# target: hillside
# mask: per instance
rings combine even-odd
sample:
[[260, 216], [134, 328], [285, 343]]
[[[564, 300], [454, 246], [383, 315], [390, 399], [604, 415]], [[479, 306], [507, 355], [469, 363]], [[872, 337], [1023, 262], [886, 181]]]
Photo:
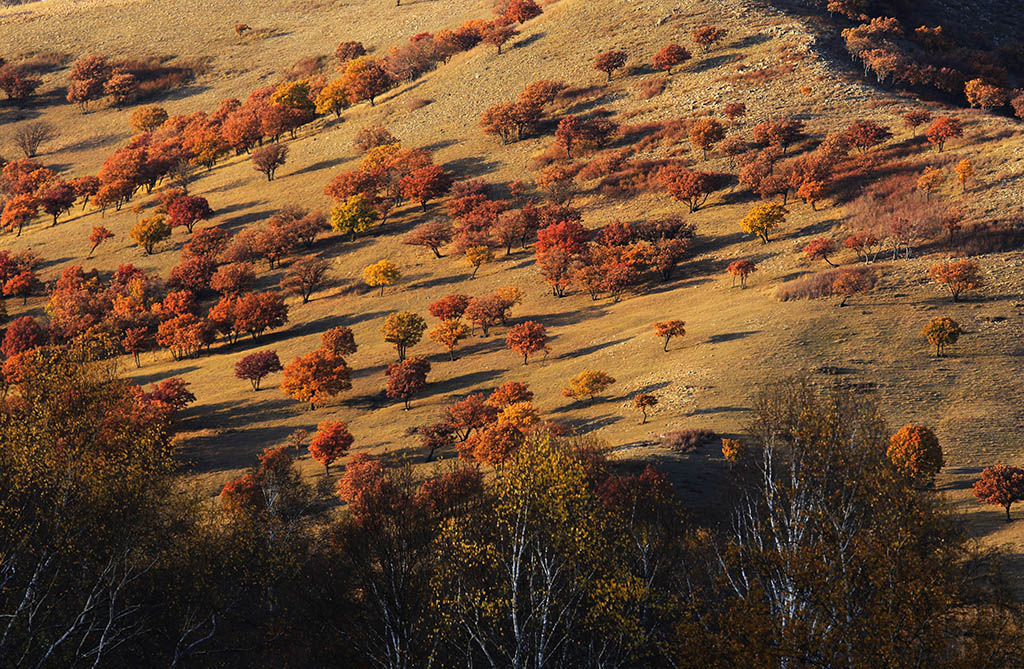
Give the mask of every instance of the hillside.
[[[621, 458], [661, 464], [698, 513], [714, 512], [728, 467], [715, 443], [691, 454], [676, 453], [660, 445], [662, 434], [702, 427], [731, 438], [744, 434], [752, 391], [764, 381], [802, 372], [824, 384], [836, 382], [876, 399], [890, 427], [919, 422], [934, 428], [947, 460], [936, 486], [967, 514], [972, 531], [1020, 554], [1024, 549], [1024, 529], [1003, 523], [999, 508], [979, 507], [969, 490], [983, 466], [1020, 463], [1024, 426], [1021, 330], [1024, 255], [1019, 249], [975, 254], [985, 285], [955, 304], [927, 277], [930, 265], [964, 250], [935, 235], [906, 258], [886, 262], [878, 284], [839, 307], [836, 298], [778, 301], [779, 285], [829, 267], [802, 254], [805, 244], [820, 236], [842, 240], [852, 232], [849, 208], [863, 187], [843, 184], [813, 209], [792, 195], [787, 220], [766, 245], [737, 226], [760, 198], [734, 182], [693, 213], [662, 191], [612, 198], [588, 183], [573, 201], [588, 229], [679, 215], [697, 227], [695, 245], [669, 282], [644, 281], [618, 300], [577, 289], [558, 299], [541, 278], [531, 250], [501, 251], [472, 278], [469, 264], [455, 253], [436, 260], [427, 250], [402, 244], [402, 235], [424, 221], [446, 218], [443, 202], [398, 205], [386, 224], [353, 241], [334, 231], [322, 236], [311, 250], [331, 262], [328, 282], [307, 305], [289, 297], [289, 322], [255, 342], [215, 343], [208, 353], [176, 362], [163, 350], [144, 354], [140, 370], [125, 357], [125, 373], [143, 385], [179, 375], [198, 399], [184, 412], [179, 454], [211, 497], [297, 428], [313, 431], [323, 419], [344, 419], [355, 438], [354, 450], [430, 466], [414, 432], [452, 401], [515, 380], [530, 384], [540, 416], [598, 436]], [[287, 203], [330, 210], [324, 187], [336, 174], [359, 165], [354, 136], [365, 126], [384, 125], [408, 148], [424, 147], [458, 179], [484, 179], [502, 188], [515, 180], [533, 181], [531, 159], [551, 146], [553, 126], [508, 146], [481, 131], [477, 119], [492, 104], [513, 99], [533, 80], [558, 78], [577, 90], [555, 102], [554, 116], [605, 109], [623, 126], [720, 114], [725, 103], [744, 102], [747, 116], [726, 122], [727, 134], [748, 137], [759, 122], [787, 117], [804, 121], [804, 134], [786, 157], [808, 153], [827, 135], [861, 118], [891, 127], [894, 137], [860, 157], [865, 181], [940, 165], [948, 175], [933, 198], [956, 203], [964, 211], [964, 228], [1018, 218], [1024, 165], [1019, 121], [998, 114], [926, 103], [934, 115], [959, 117], [965, 132], [938, 154], [922, 135], [903, 128], [901, 114], [925, 103], [876, 87], [834, 61], [802, 18], [741, 0], [626, 3], [559, 0], [550, 4], [501, 50], [481, 44], [414, 80], [332, 118], [320, 117], [285, 140], [289, 158], [271, 183], [253, 169], [248, 155], [230, 155], [196, 177], [189, 192], [206, 197], [216, 214], [209, 222], [233, 233], [260, 225]], [[221, 100], [274, 84], [300, 58], [332, 54], [341, 40], [362, 41], [375, 56], [415, 35], [493, 16], [490, 7], [470, 0], [307, 2], [45, 0], [0, 11], [0, 40], [10, 61], [58, 48], [72, 60], [86, 54], [168, 56], [204, 63], [197, 80], [153, 102], [173, 115], [215, 110]], [[467, 339], [454, 362], [428, 338], [411, 350], [430, 359], [429, 386], [408, 411], [383, 395], [384, 370], [396, 355], [379, 333], [385, 316], [406, 309], [425, 315], [428, 303], [450, 293], [481, 295], [514, 284], [524, 295], [511, 320], [536, 320], [548, 327], [550, 352], [526, 365], [503, 345], [507, 327]], [[108, 273], [127, 262], [166, 278], [188, 236], [179, 228], [149, 256], [129, 239], [129, 230], [155, 206], [153, 197], [140, 196], [119, 211], [74, 208], [55, 228], [40, 216], [20, 234], [0, 237], [3, 248], [34, 250], [44, 261], [41, 278], [50, 283], [70, 264]], [[2, 137], [35, 120], [46, 120], [61, 131], [37, 160], [72, 177], [97, 173], [107, 156], [131, 138], [130, 107], [81, 110], [63, 100], [67, 65], [45, 75], [39, 97], [23, 111], [4, 107]], [[360, 350], [349, 358], [354, 386], [328, 405], [312, 411], [282, 394], [275, 374], [257, 394], [233, 375], [234, 363], [255, 350], [275, 349], [284, 363], [317, 348], [322, 331], [341, 325], [352, 328]], [[663, 92], [643, 100], [638, 85], [667, 76], [649, 67], [652, 55], [671, 41], [689, 45], [694, 57], [669, 75]], [[593, 404], [564, 399], [558, 389], [584, 368], [604, 370], [618, 381]], [[737, 174], [728, 157], [713, 153], [706, 159], [681, 136], [650, 149], [649, 158], [684, 157], [697, 169]], [[919, 332], [930, 318], [941, 315], [957, 319], [965, 334], [949, 356], [937, 360]], [[400, 266], [403, 279], [380, 296], [361, 283], [362, 268], [385, 257]], [[725, 27], [729, 35], [706, 54], [692, 46], [690, 32], [705, 23]], [[686, 335], [664, 352], [650, 325], [669, 318], [686, 320]], [[628, 63], [609, 81], [592, 66], [598, 51], [625, 49]], [[40, 291], [26, 302], [6, 300], [10, 316], [44, 316], [47, 297]], [[758, 264], [745, 289], [733, 288], [725, 266], [744, 257]], [[660, 401], [644, 426], [630, 404], [638, 393], [653, 393]], [[295, 254], [279, 268], [258, 270], [257, 289], [276, 289]], [[101, 223], [116, 235], [87, 260], [89, 229]], [[968, 191], [958, 186], [952, 167], [966, 157], [976, 175]], [[321, 466], [303, 452], [298, 466], [312, 480], [323, 476]], [[851, 267], [858, 262], [855, 252], [843, 248], [830, 260]], [[232, 27], [240, 22], [253, 29], [239, 38]]]

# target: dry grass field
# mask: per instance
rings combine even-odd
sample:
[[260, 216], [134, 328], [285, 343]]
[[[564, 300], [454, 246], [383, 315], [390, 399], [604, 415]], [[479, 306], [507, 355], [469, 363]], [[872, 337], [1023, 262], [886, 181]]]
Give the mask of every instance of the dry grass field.
[[[290, 298], [290, 322], [257, 343], [215, 344], [209, 354], [175, 363], [166, 351], [144, 354], [141, 370], [126, 360], [125, 372], [142, 384], [181, 375], [199, 400], [185, 412], [180, 456], [211, 496], [251, 464], [261, 450], [330, 417], [347, 421], [358, 450], [391, 455], [429, 468], [413, 431], [451, 400], [513, 380], [528, 382], [543, 416], [597, 435], [623, 459], [654, 461], [668, 470], [696, 513], [714, 514], [721, 477], [729, 474], [716, 444], [687, 455], [661, 448], [658, 438], [673, 429], [708, 428], [723, 436], [742, 434], [752, 391], [764, 381], [800, 372], [874, 396], [893, 428], [915, 421], [935, 428], [948, 462], [936, 485], [964, 513], [977, 536], [1024, 554], [1024, 522], [1003, 523], [1001, 509], [980, 506], [969, 490], [983, 466], [1024, 463], [1023, 251], [978, 256], [987, 285], [956, 305], [928, 279], [927, 268], [949, 251], [938, 242], [891, 264], [876, 288], [839, 307], [834, 300], [778, 301], [774, 293], [782, 282], [826, 267], [806, 259], [800, 249], [815, 236], [840, 236], [847, 225], [845, 203], [827, 200], [816, 211], [796, 200], [787, 221], [767, 245], [740, 232], [737, 224], [756, 199], [740, 186], [713, 194], [707, 206], [693, 214], [663, 193], [619, 200], [586, 191], [575, 200], [587, 227], [682, 214], [697, 227], [697, 250], [670, 282], [649, 285], [615, 302], [578, 292], [556, 299], [541, 278], [531, 252], [500, 253], [473, 278], [465, 260], [401, 244], [402, 234], [423, 221], [444, 215], [442, 205], [400, 207], [384, 226], [352, 242], [333, 232], [317, 241], [314, 251], [331, 261], [329, 284], [304, 305]], [[499, 184], [529, 178], [529, 158], [550, 145], [551, 133], [505, 146], [478, 128], [479, 113], [495, 102], [512, 99], [531, 81], [548, 77], [589, 89], [566, 113], [603, 107], [636, 123], [676, 118], [744, 101], [749, 113], [728, 131], [748, 135], [754, 123], [787, 115], [801, 119], [816, 140], [860, 117], [892, 125], [895, 136], [878, 150], [912, 163], [940, 159], [947, 166], [970, 156], [978, 176], [967, 194], [948, 178], [937, 197], [960, 200], [971, 221], [1005, 219], [1020, 212], [1024, 159], [1017, 120], [973, 110], [949, 109], [964, 122], [965, 134], [939, 155], [903, 128], [898, 118], [915, 100], [871, 87], [819, 49], [814, 35], [799, 19], [738, 0], [651, 0], [641, 3], [557, 0], [499, 54], [483, 45], [382, 96], [375, 106], [355, 105], [338, 120], [319, 119], [288, 141], [289, 161], [269, 184], [245, 156], [228, 158], [200, 176], [192, 188], [215, 208], [214, 223], [234, 232], [260, 223], [286, 203], [330, 209], [322, 188], [337, 172], [356, 166], [353, 135], [365, 125], [384, 124], [405, 146], [432, 148], [436, 162], [462, 178], [482, 178]], [[206, 62], [198, 80], [159, 101], [172, 115], [215, 109], [220, 100], [271, 84], [301, 57], [331, 54], [341, 40], [360, 40], [379, 53], [417, 33], [490, 16], [490, 3], [473, 0], [411, 0], [398, 8], [389, 0], [204, 0], [47, 0], [0, 11], [0, 43], [7, 58], [54, 50], [65, 54], [160, 55]], [[428, 302], [454, 292], [479, 295], [512, 283], [526, 294], [511, 316], [541, 321], [552, 336], [549, 354], [526, 365], [504, 346], [505, 328], [467, 340], [455, 361], [426, 337], [411, 352], [431, 360], [430, 386], [408, 411], [383, 395], [385, 367], [396, 355], [379, 333], [385, 315], [405, 309], [425, 314]], [[0, 247], [31, 248], [45, 259], [45, 281], [73, 263], [108, 271], [129, 262], [167, 276], [188, 236], [180, 228], [149, 257], [127, 237], [137, 213], [76, 209], [60, 226], [36, 221], [20, 237], [0, 236]], [[46, 75], [39, 102], [22, 113], [4, 109], [0, 141], [30, 119], [45, 119], [61, 129], [39, 160], [75, 176], [95, 173], [107, 155], [130, 137], [129, 108], [81, 111], [62, 100], [67, 69]], [[322, 331], [341, 324], [353, 328], [360, 350], [350, 358], [354, 387], [331, 405], [311, 411], [282, 394], [276, 374], [256, 393], [232, 374], [235, 362], [253, 350], [275, 349], [284, 363], [317, 347]], [[637, 93], [638, 82], [663, 76], [645, 65], [657, 50], [706, 22], [728, 27], [728, 39], [675, 71], [663, 94], [644, 100]], [[604, 397], [588, 405], [565, 400], [558, 391], [567, 378], [587, 368], [604, 370], [618, 380]], [[949, 356], [936, 360], [919, 332], [936, 315], [952, 316], [966, 332]], [[400, 265], [403, 280], [380, 296], [361, 285], [361, 268], [384, 257]], [[609, 83], [591, 64], [596, 53], [613, 47], [628, 51], [631, 62]], [[663, 352], [650, 324], [669, 318], [685, 319], [687, 334]], [[740, 257], [759, 263], [746, 288], [733, 288], [724, 267]], [[86, 261], [88, 231], [100, 221], [117, 235]], [[661, 400], [644, 426], [630, 400], [641, 391]], [[12, 315], [44, 313], [45, 297], [7, 303]], [[276, 288], [284, 269], [260, 269], [258, 287]], [[309, 477], [323, 477], [322, 467], [303, 453], [300, 466]], [[728, 158], [710, 156], [710, 168], [727, 172]], [[255, 30], [241, 39], [231, 27], [242, 21]], [[844, 250], [833, 262], [855, 263], [855, 254]], [[735, 78], [753, 70], [766, 70], [764, 77]], [[687, 155], [700, 166], [698, 150]]]

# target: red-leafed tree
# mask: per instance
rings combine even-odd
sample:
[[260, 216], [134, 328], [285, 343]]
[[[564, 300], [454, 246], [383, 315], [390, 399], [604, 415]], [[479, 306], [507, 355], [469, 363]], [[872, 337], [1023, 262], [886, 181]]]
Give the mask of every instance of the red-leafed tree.
[[685, 48], [677, 44], [673, 43], [662, 48], [653, 58], [653, 68], [666, 71], [671, 76], [672, 68], [683, 63], [692, 57], [689, 51]]
[[542, 10], [534, 0], [511, 0], [506, 3], [499, 3], [494, 10], [507, 20], [517, 22], [521, 24], [542, 14]]
[[705, 53], [709, 51], [713, 45], [719, 42], [727, 36], [727, 30], [712, 25], [708, 25], [697, 28], [692, 31], [692, 38], [696, 44], [702, 48]]
[[276, 142], [253, 150], [252, 155], [253, 168], [257, 171], [262, 173], [266, 176], [268, 181], [272, 181], [278, 169], [286, 163], [288, 152], [288, 148], [284, 145]]
[[802, 250], [808, 259], [814, 260], [821, 259], [831, 266], [835, 267], [828, 256], [836, 253], [838, 249], [837, 245], [834, 240], [827, 238], [816, 238], [806, 245]]
[[973, 484], [973, 492], [976, 498], [987, 504], [1004, 507], [1006, 514], [1006, 521], [1011, 522], [1010, 509], [1013, 503], [1024, 499], [1024, 469], [1017, 467], [1002, 465], [996, 465], [984, 469], [981, 474], [981, 478]]
[[214, 213], [206, 199], [202, 197], [185, 195], [177, 198], [168, 204], [167, 211], [171, 227], [185, 227], [190, 235], [196, 223], [201, 220], [208, 220]]
[[627, 59], [627, 55], [624, 51], [611, 50], [599, 54], [595, 59], [594, 64], [594, 68], [605, 73], [608, 81], [611, 81], [612, 75], [614, 71], [621, 68], [625, 65]]
[[244, 357], [235, 364], [235, 376], [240, 379], [249, 380], [254, 391], [259, 391], [262, 378], [270, 374], [284, 370], [282, 366], [276, 351], [269, 350], [252, 353]]
[[535, 321], [526, 321], [510, 328], [506, 338], [506, 348], [519, 352], [523, 357], [523, 365], [527, 364], [529, 355], [542, 351], [547, 351], [548, 336], [544, 325]]
[[403, 198], [420, 202], [423, 211], [426, 211], [427, 203], [431, 200], [442, 196], [450, 190], [452, 183], [451, 174], [438, 165], [430, 165], [412, 171], [401, 178], [399, 184]]
[[430, 249], [436, 258], [442, 258], [441, 248], [452, 241], [453, 233], [451, 224], [442, 220], [435, 220], [420, 225], [409, 232], [403, 239], [403, 243], [414, 246], [422, 246]]
[[683, 337], [686, 333], [685, 326], [685, 322], [678, 320], [670, 320], [663, 322], [655, 322], [653, 325], [655, 336], [664, 339], [663, 351], [667, 352], [670, 339]]
[[213, 290], [226, 296], [236, 296], [249, 290], [255, 282], [256, 277], [254, 267], [248, 263], [230, 263], [217, 268], [210, 280], [209, 286]]
[[346, 455], [354, 440], [345, 423], [341, 421], [324, 421], [318, 424], [317, 429], [309, 445], [309, 451], [314, 460], [325, 466], [325, 475], [329, 476], [329, 466], [338, 459]]
[[456, 320], [462, 317], [466, 310], [471, 298], [467, 295], [461, 294], [452, 294], [439, 299], [431, 303], [428, 307], [428, 311], [432, 316], [441, 320]]
[[30, 316], [22, 316], [11, 321], [6, 330], [0, 348], [0, 352], [6, 358], [10, 358], [43, 345], [46, 343], [48, 337], [46, 329], [35, 319]]
[[238, 298], [234, 308], [235, 328], [240, 332], [247, 332], [255, 342], [268, 329], [279, 327], [287, 323], [288, 319], [288, 310], [285, 304], [283, 296], [276, 292], [263, 292], [259, 293], [248, 293]]
[[344, 325], [326, 330], [321, 336], [321, 348], [340, 356], [355, 354], [357, 347], [352, 330]]
[[124, 352], [132, 355], [137, 368], [141, 367], [140, 353], [151, 350], [155, 347], [155, 341], [152, 334], [148, 328], [145, 327], [127, 328], [121, 343]]
[[410, 402], [412, 398], [422, 392], [427, 386], [427, 376], [431, 367], [429, 362], [424, 357], [413, 357], [400, 362], [389, 364], [386, 370], [387, 381], [386, 390], [387, 396], [392, 399], [401, 399], [407, 411], [410, 407]]

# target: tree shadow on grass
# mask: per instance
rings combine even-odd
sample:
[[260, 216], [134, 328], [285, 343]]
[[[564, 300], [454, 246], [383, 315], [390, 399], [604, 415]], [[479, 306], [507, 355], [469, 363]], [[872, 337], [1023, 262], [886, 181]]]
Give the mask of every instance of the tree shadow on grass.
[[328, 159], [317, 162], [287, 174], [283, 174], [282, 177], [297, 176], [321, 170], [335, 167], [349, 161], [350, 157], [338, 157], [336, 158]]
[[758, 334], [761, 330], [753, 330], [751, 331], [735, 332], [712, 335], [706, 339], [706, 343], [715, 344], [733, 341], [741, 339], [751, 335]]
[[138, 385], [143, 386], [155, 383], [201, 369], [199, 365], [190, 365], [183, 367], [178, 367], [171, 369], [136, 374], [131, 372], [141, 372], [145, 366], [136, 370], [133, 366], [132, 370], [125, 374], [131, 381]]
[[482, 370], [480, 371], [467, 373], [446, 379], [442, 381], [428, 384], [427, 388], [421, 397], [429, 397], [439, 395], [451, 394], [469, 387], [478, 385], [489, 381], [502, 375], [505, 370]]
[[594, 353], [603, 349], [607, 348], [629, 341], [631, 337], [625, 337], [619, 339], [603, 342], [564, 353], [558, 357], [561, 359], [573, 359]]

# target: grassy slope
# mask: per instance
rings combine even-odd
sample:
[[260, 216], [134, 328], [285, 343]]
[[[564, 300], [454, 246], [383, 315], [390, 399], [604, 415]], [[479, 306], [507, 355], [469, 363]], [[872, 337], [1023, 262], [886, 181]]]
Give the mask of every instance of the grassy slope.
[[[981, 299], [953, 305], [925, 280], [931, 257], [899, 262], [877, 290], [841, 309], [822, 302], [777, 302], [772, 296], [779, 281], [816, 269], [799, 254], [807, 240], [843, 227], [843, 208], [829, 204], [816, 213], [798, 202], [786, 227], [766, 246], [738, 234], [736, 223], [751, 203], [739, 192], [712, 198], [712, 205], [692, 216], [702, 238], [702, 251], [670, 284], [655, 285], [616, 304], [582, 295], [552, 298], [525, 252], [484, 267], [475, 280], [457, 257], [438, 260], [400, 243], [401, 233], [425, 219], [416, 208], [403, 208], [378, 234], [350, 244], [331, 234], [315, 250], [334, 261], [331, 286], [306, 305], [292, 304], [291, 323], [255, 347], [248, 342], [176, 364], [164, 353], [147, 355], [135, 377], [144, 383], [181, 374], [200, 399], [187, 413], [183, 454], [212, 492], [254, 461], [254, 453], [328, 417], [347, 420], [360, 448], [423, 459], [407, 430], [429, 419], [452, 397], [515, 379], [530, 382], [542, 413], [597, 433], [626, 456], [661, 461], [698, 506], [714, 504], [714, 478], [725, 473], [716, 451], [681, 457], [647, 443], [670, 429], [705, 426], [727, 435], [741, 432], [750, 393], [757, 383], [777, 375], [831, 364], [844, 369], [843, 382], [876, 384], [876, 394], [891, 424], [921, 421], [936, 427], [949, 463], [939, 485], [970, 512], [979, 533], [1020, 546], [1022, 531], [999, 521], [1000, 509], [974, 507], [967, 488], [982, 466], [996, 462], [1019, 464], [1022, 446], [1020, 252], [981, 258], [989, 283]], [[687, 42], [689, 29], [708, 21], [728, 26], [731, 35], [724, 46], [685, 65], [661, 96], [641, 102], [632, 90], [644, 71], [617, 78], [592, 105], [634, 113], [631, 122], [677, 117], [734, 100], [745, 101], [751, 115], [731, 132], [747, 133], [754, 122], [781, 115], [799, 115], [818, 136], [859, 117], [892, 123], [908, 103], [856, 82], [815, 55], [810, 35], [791, 18], [742, 6], [739, 1], [630, 4], [561, 0], [528, 25], [505, 55], [482, 46], [384, 99], [377, 107], [357, 106], [339, 124], [319, 122], [291, 143], [289, 162], [270, 185], [241, 157], [221, 163], [194, 186], [219, 212], [215, 222], [234, 230], [260, 222], [286, 201], [327, 208], [322, 185], [357, 158], [350, 139], [365, 124], [383, 122], [409, 146], [430, 146], [437, 161], [465, 176], [503, 182], [526, 177], [527, 158], [550, 142], [549, 136], [504, 147], [479, 132], [475, 121], [486, 105], [514, 97], [526, 82], [557, 77], [576, 85], [602, 84], [589, 62], [599, 49], [625, 47], [636, 65], [669, 41]], [[219, 2], [110, 3], [46, 1], [34, 7], [0, 10], [0, 40], [13, 53], [50, 49], [128, 55], [126, 20], [148, 26], [137, 47], [143, 53], [211, 56], [211, 69], [197, 84], [162, 104], [173, 114], [213, 108], [225, 96], [243, 97], [305, 55], [330, 52], [341, 39], [359, 39], [381, 51], [409, 35], [488, 15], [484, 5], [466, 0], [413, 2], [399, 9], [382, 0], [339, 3]], [[427, 339], [412, 350], [432, 360], [431, 388], [407, 411], [382, 399], [383, 367], [395, 357], [378, 333], [385, 314], [405, 308], [425, 313], [427, 302], [450, 292], [480, 294], [509, 282], [521, 286], [527, 299], [512, 315], [542, 320], [554, 336], [549, 357], [525, 367], [503, 347], [503, 335], [470, 339], [454, 364]], [[314, 348], [323, 329], [342, 324], [353, 327], [361, 350], [351, 358], [355, 387], [340, 403], [310, 413], [282, 395], [273, 376], [258, 395], [231, 375], [235, 361], [256, 348], [276, 348], [284, 361]], [[978, 218], [1004, 215], [1018, 196], [1022, 161], [1014, 121], [961, 110], [969, 135], [942, 154], [945, 162], [969, 155], [977, 166], [979, 181], [967, 205]], [[37, 112], [62, 127], [63, 136], [42, 159], [77, 174], [95, 171], [107, 154], [127, 138], [127, 111], [107, 109], [81, 115], [67, 104], [52, 104]], [[0, 243], [33, 247], [49, 261], [47, 279], [69, 263], [83, 263], [88, 231], [101, 214], [76, 214], [53, 230], [40, 224]], [[185, 238], [180, 229], [156, 256], [144, 257], [126, 236], [135, 216], [126, 210], [102, 221], [118, 234], [85, 265], [109, 270], [127, 261], [167, 275]], [[581, 200], [587, 225], [682, 213], [679, 205], [660, 195], [616, 202], [592, 195]], [[606, 400], [587, 407], [571, 404], [557, 394], [563, 379], [585, 368], [605, 369], [619, 380]], [[968, 331], [953, 357], [932, 360], [918, 332], [927, 319], [941, 313], [955, 317]], [[381, 297], [347, 289], [364, 266], [385, 256], [397, 261], [406, 274], [400, 286]], [[797, 59], [794, 71], [756, 86], [722, 80], [738, 63], [752, 68], [777, 66], [785, 51]], [[650, 333], [650, 322], [671, 317], [687, 320], [688, 335], [666, 355]], [[723, 267], [740, 256], [759, 260], [747, 290], [731, 289]], [[640, 427], [628, 401], [639, 390], [654, 391], [662, 400], [648, 424]], [[926, 147], [899, 130], [888, 151], [926, 159]], [[265, 39], [237, 40], [230, 27], [239, 22], [274, 31]], [[65, 72], [48, 76], [44, 88], [56, 101]], [[323, 476], [319, 466], [304, 454], [300, 466], [311, 475]], [[276, 286], [281, 271], [261, 274], [261, 286]], [[713, 168], [726, 169], [724, 159], [711, 158]], [[414, 98], [434, 101], [415, 110]], [[38, 298], [27, 309], [42, 312]]]

